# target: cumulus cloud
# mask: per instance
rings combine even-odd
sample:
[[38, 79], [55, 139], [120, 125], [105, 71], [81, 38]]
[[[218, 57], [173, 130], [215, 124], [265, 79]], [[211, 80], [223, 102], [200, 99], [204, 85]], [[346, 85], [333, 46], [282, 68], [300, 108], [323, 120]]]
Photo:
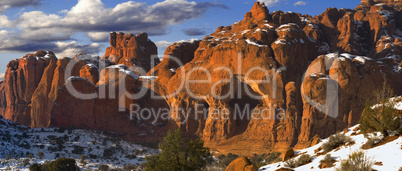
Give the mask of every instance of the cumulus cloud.
[[306, 5], [306, 2], [302, 1], [298, 1], [294, 3], [294, 6], [302, 6]]
[[261, 2], [265, 3], [265, 5], [269, 7], [274, 6], [280, 5], [280, 3], [283, 3], [287, 1], [288, 0], [259, 0], [259, 2]]
[[204, 35], [206, 34], [206, 30], [205, 29], [195, 28], [190, 28], [182, 30], [186, 35], [191, 36], [197, 36]]
[[4, 80], [5, 76], [5, 73], [0, 73], [0, 81]]
[[84, 52], [90, 55], [100, 55], [97, 53], [99, 53], [101, 46], [101, 45], [97, 43], [93, 43], [88, 45], [81, 45], [76, 42], [77, 41], [72, 41], [70, 42], [57, 42], [55, 43], [56, 47], [53, 51], [56, 53], [56, 56], [61, 57], [71, 57], [81, 52]]
[[0, 15], [0, 28], [11, 27], [14, 25], [12, 21], [9, 20], [7, 16], [3, 15]]
[[11, 8], [27, 6], [34, 6], [39, 5], [40, 1], [41, 0], [0, 0], [0, 13], [2, 13], [8, 9]]
[[157, 41], [159, 42], [155, 42], [155, 43], [158, 48], [166, 48], [173, 44], [175, 42], [161, 41]]
[[88, 32], [87, 35], [91, 40], [91, 41], [96, 42], [107, 42], [109, 37], [109, 33], [105, 32]]
[[[31, 51], [35, 48], [48, 47], [47, 50], [60, 48], [58, 42], [72, 41], [72, 36], [78, 33], [83, 33], [93, 42], [106, 42], [110, 31], [120, 31], [134, 33], [146, 32], [150, 35], [157, 35], [166, 34], [167, 27], [171, 25], [175, 25], [200, 16], [211, 7], [228, 8], [221, 4], [209, 2], [202, 2], [198, 3], [185, 0], [167, 0], [151, 5], [144, 3], [130, 1], [118, 4], [114, 7], [110, 8], [105, 6], [101, 0], [78, 0], [78, 3], [70, 9], [61, 11], [54, 14], [47, 14], [41, 11], [32, 11], [23, 13], [19, 18], [11, 21], [6, 16], [0, 16], [0, 23], [4, 28], [8, 28], [8, 35], [0, 34], [0, 40], [7, 40], [10, 45], [0, 45], [0, 50], [9, 51]], [[30, 0], [32, 5], [39, 3], [39, 0]], [[68, 44], [74, 49], [81, 49], [84, 47], [76, 48], [72, 44]], [[14, 2], [13, 6], [20, 5]], [[16, 0], [20, 2], [29, 0]]]

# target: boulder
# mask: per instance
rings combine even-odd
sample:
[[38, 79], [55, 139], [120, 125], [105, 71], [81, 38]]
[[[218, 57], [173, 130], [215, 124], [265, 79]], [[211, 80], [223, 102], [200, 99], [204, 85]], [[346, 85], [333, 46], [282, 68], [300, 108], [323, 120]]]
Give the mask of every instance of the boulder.
[[255, 171], [259, 170], [250, 162], [250, 160], [245, 157], [239, 157], [230, 163], [225, 170], [226, 171]]
[[294, 155], [294, 150], [291, 148], [290, 148], [286, 150], [282, 153], [281, 157], [282, 161], [285, 161], [293, 157]]

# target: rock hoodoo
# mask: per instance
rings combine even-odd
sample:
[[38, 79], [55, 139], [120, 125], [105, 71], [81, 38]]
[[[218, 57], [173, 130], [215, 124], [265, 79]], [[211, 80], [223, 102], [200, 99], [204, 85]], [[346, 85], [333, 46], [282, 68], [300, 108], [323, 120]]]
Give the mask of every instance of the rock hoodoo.
[[106, 49], [106, 53], [102, 58], [108, 59], [108, 60], [117, 64], [124, 64], [130, 67], [133, 67], [135, 71], [140, 72], [138, 67], [142, 68], [145, 74], [150, 70], [152, 66], [156, 66], [160, 62], [157, 56], [157, 47], [152, 41], [148, 39], [148, 35], [146, 33], [142, 33], [137, 35], [112, 32], [110, 35], [110, 42], [109, 40], [111, 46]]

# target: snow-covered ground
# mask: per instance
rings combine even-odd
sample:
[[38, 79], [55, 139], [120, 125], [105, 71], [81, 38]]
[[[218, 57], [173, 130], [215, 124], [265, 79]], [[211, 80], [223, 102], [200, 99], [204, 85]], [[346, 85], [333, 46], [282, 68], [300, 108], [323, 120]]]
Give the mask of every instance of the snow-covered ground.
[[[96, 170], [100, 165], [107, 164], [111, 168], [121, 168], [126, 165], [139, 165], [145, 161], [145, 156], [148, 155], [158, 153], [158, 150], [148, 148], [132, 143], [132, 142], [110, 137], [91, 131], [77, 129], [60, 131], [59, 128], [35, 128], [31, 129], [27, 127], [16, 124], [4, 119], [0, 115], [0, 170], [10, 169], [13, 170], [29, 170], [29, 165], [23, 167], [23, 161], [28, 159], [30, 164], [37, 163], [43, 163], [46, 161], [52, 161], [60, 157], [64, 157], [76, 159], [77, 165], [83, 170]], [[85, 156], [85, 166], [80, 161], [81, 156]], [[41, 160], [37, 152], [43, 152], [44, 156]], [[32, 154], [32, 158], [28, 158], [28, 153]]]
[[[342, 146], [338, 149], [333, 150], [327, 153], [337, 160], [336, 161], [335, 166], [331, 168], [319, 169], [319, 161], [323, 159], [325, 155], [316, 156], [315, 150], [322, 146], [322, 144], [328, 141], [328, 139], [324, 139], [318, 144], [309, 148], [303, 149], [304, 150], [295, 151], [295, 154], [301, 154], [305, 153], [312, 156], [312, 162], [293, 169], [302, 171], [303, 170], [335, 170], [335, 168], [339, 168], [341, 160], [347, 159], [348, 155], [352, 152], [360, 150], [364, 151], [374, 162], [382, 162], [383, 166], [374, 165], [373, 169], [380, 171], [389, 171], [393, 170], [397, 171], [402, 165], [402, 138], [401, 136], [395, 140], [386, 144], [379, 146], [366, 150], [361, 149], [362, 145], [366, 143], [367, 141], [363, 134], [360, 134], [360, 131], [353, 131], [359, 125], [349, 128], [347, 133], [344, 135], [350, 136], [355, 143], [351, 145]], [[275, 163], [261, 167], [258, 171], [269, 171], [274, 170], [285, 167], [285, 162], [278, 162], [280, 163]], [[351, 135], [354, 133], [359, 135]]]
[[[354, 142], [354, 144], [342, 146], [327, 153], [337, 160], [336, 161], [335, 166], [331, 168], [319, 169], [320, 162], [326, 155], [318, 155], [321, 151], [314, 152], [315, 150], [321, 147], [324, 143], [328, 141], [328, 138], [323, 140], [318, 144], [308, 148], [299, 151], [295, 151], [295, 155], [304, 153], [309, 154], [312, 158], [312, 162], [293, 169], [302, 171], [303, 170], [335, 170], [340, 167], [341, 161], [347, 159], [349, 154], [355, 151], [361, 150], [367, 154], [374, 162], [382, 162], [382, 166], [376, 165], [373, 166], [373, 169], [380, 171], [386, 171], [397, 170], [402, 167], [402, 136], [400, 136], [395, 140], [387, 143], [383, 145], [372, 148], [365, 150], [361, 149], [362, 145], [366, 143], [369, 140], [361, 134], [360, 130], [354, 131], [357, 126], [349, 128], [347, 133], [344, 135], [350, 136]], [[285, 162], [280, 162], [274, 163], [259, 168], [259, 171], [272, 171], [281, 168], [285, 168]], [[396, 101], [395, 109], [402, 110], [402, 96], [401, 96], [390, 99]], [[297, 155], [296, 159], [299, 157]]]

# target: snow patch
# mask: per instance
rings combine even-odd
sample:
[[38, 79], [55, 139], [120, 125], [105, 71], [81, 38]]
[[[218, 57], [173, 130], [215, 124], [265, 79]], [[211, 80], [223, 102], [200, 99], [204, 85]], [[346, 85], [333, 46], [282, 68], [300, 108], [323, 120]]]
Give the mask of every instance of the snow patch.
[[107, 68], [112, 69], [118, 69], [119, 72], [122, 72], [132, 77], [137, 80], [139, 79], [139, 77], [135, 72], [125, 65], [121, 64], [117, 65], [115, 65], [107, 67]]

